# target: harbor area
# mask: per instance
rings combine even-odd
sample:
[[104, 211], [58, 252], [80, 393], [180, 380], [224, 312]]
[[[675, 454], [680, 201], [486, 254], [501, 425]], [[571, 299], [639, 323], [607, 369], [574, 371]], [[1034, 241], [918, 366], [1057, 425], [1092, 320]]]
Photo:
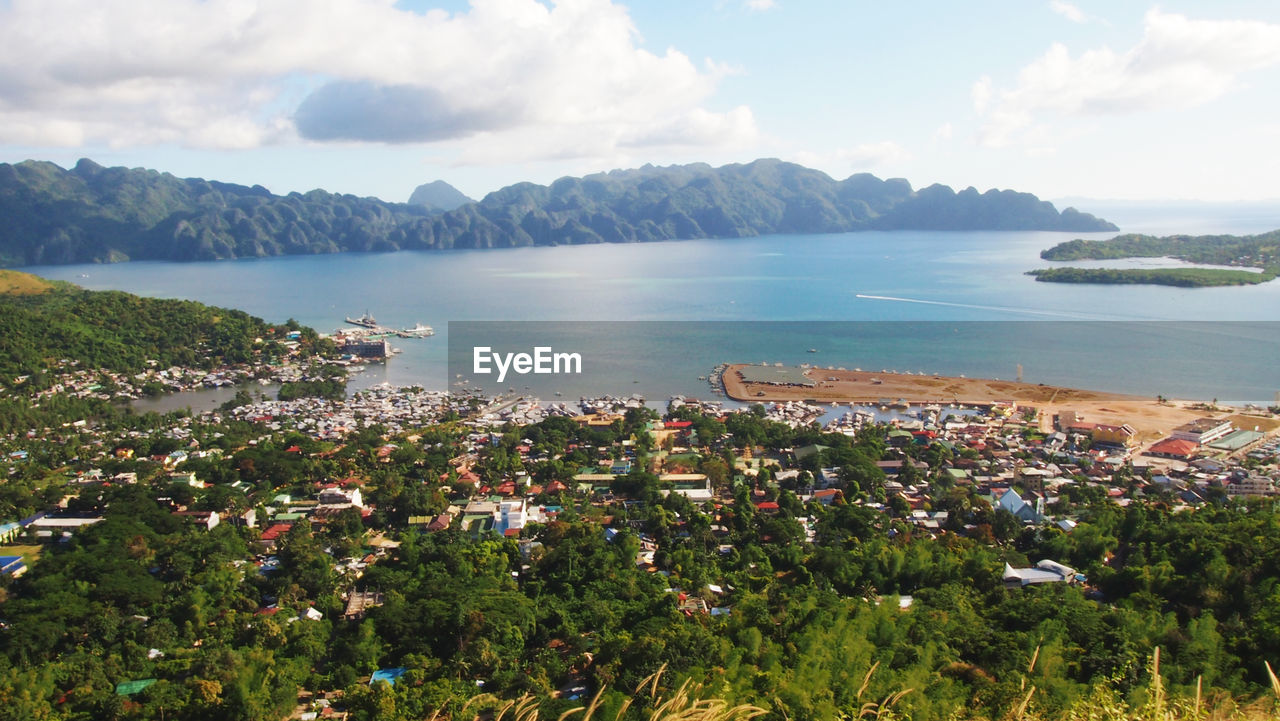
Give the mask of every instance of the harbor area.
[[[886, 406], [905, 403], [913, 405], [988, 406], [1003, 404], [1037, 408], [1040, 418], [1047, 419], [1061, 411], [1086, 413], [1093, 422], [1108, 424], [1128, 424], [1134, 428], [1139, 442], [1157, 439], [1205, 414], [1205, 404], [1201, 401], [1151, 398], [1126, 394], [1002, 380], [900, 373], [889, 371], [846, 370], [741, 364], [729, 364], [721, 375], [725, 396], [743, 402], [764, 402], [809, 401], [828, 403]], [[1269, 431], [1273, 420], [1242, 416], [1238, 426]]]

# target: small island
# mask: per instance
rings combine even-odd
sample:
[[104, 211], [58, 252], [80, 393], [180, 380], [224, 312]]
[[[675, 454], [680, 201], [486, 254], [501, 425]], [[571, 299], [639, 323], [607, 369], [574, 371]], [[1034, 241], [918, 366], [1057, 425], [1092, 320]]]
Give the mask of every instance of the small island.
[[1257, 284], [1272, 281], [1280, 272], [1280, 229], [1266, 233], [1246, 236], [1220, 235], [1191, 236], [1177, 235], [1160, 237], [1136, 234], [1127, 234], [1103, 241], [1077, 239], [1057, 245], [1040, 253], [1044, 260], [1061, 261], [1164, 257], [1195, 263], [1235, 266], [1239, 268], [1168, 268], [1146, 269], [1064, 268], [1037, 269], [1027, 272], [1039, 281], [1071, 283], [1124, 284], [1155, 284], [1189, 288]]
[[1113, 269], [1068, 267], [1031, 270], [1027, 274], [1045, 282], [1108, 284], [1138, 284], [1161, 285], [1189, 288], [1258, 284], [1267, 282], [1277, 277], [1273, 268], [1259, 272], [1243, 270], [1204, 268]]

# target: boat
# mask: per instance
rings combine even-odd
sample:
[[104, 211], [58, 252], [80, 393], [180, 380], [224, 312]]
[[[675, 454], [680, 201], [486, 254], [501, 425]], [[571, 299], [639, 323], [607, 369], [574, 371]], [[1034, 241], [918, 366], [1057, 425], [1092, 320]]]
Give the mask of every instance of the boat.
[[376, 328], [378, 325], [376, 320], [366, 310], [366, 313], [358, 318], [346, 317], [345, 321], [351, 324], [368, 328]]
[[403, 338], [428, 337], [434, 335], [434, 331], [432, 327], [417, 323], [414, 327], [397, 331], [396, 335]]
[[811, 348], [806, 352], [811, 353], [816, 353], [819, 351], [815, 348]]

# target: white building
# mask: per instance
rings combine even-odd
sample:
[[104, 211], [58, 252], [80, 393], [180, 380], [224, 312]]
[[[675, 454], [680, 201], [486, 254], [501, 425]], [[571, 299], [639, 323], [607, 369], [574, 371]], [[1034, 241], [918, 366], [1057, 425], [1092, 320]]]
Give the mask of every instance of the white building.
[[362, 497], [359, 488], [353, 488], [348, 490], [335, 487], [322, 490], [318, 496], [318, 500], [321, 505], [348, 505], [363, 508]]
[[1074, 569], [1051, 560], [1046, 559], [1038, 562], [1034, 568], [1016, 569], [1009, 564], [1005, 564], [1003, 579], [1006, 587], [1023, 587], [1030, 585], [1048, 583], [1074, 583], [1078, 580]]
[[1174, 429], [1169, 437], [1174, 439], [1191, 441], [1202, 445], [1222, 438], [1231, 433], [1233, 429], [1230, 422], [1209, 418], [1198, 418]]
[[503, 501], [499, 505], [495, 520], [495, 527], [500, 533], [504, 533], [508, 530], [518, 530], [523, 528], [528, 521], [527, 505], [524, 499]]

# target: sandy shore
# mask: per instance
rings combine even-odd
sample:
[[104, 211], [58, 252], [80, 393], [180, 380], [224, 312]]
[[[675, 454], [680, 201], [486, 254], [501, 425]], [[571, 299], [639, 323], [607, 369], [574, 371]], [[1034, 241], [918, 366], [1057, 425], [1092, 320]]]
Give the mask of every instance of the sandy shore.
[[[1194, 402], [1174, 400], [1160, 403], [1154, 398], [1097, 391], [988, 379], [817, 369], [809, 369], [804, 374], [817, 384], [811, 387], [745, 383], [738, 371], [747, 364], [732, 364], [726, 370], [723, 377], [726, 395], [738, 401], [781, 401], [810, 399], [823, 403], [881, 404], [903, 400], [913, 404], [943, 404], [987, 405], [999, 401], [1012, 401], [1021, 406], [1031, 406], [1041, 410], [1042, 428], [1048, 429], [1054, 415], [1062, 411], [1074, 411], [1087, 423], [1128, 424], [1138, 432], [1139, 442], [1145, 444], [1158, 440], [1175, 427], [1199, 417], [1227, 417], [1227, 412], [1211, 413], [1191, 407]], [[1235, 421], [1238, 427], [1272, 430], [1280, 425], [1276, 420], [1249, 416]]]

